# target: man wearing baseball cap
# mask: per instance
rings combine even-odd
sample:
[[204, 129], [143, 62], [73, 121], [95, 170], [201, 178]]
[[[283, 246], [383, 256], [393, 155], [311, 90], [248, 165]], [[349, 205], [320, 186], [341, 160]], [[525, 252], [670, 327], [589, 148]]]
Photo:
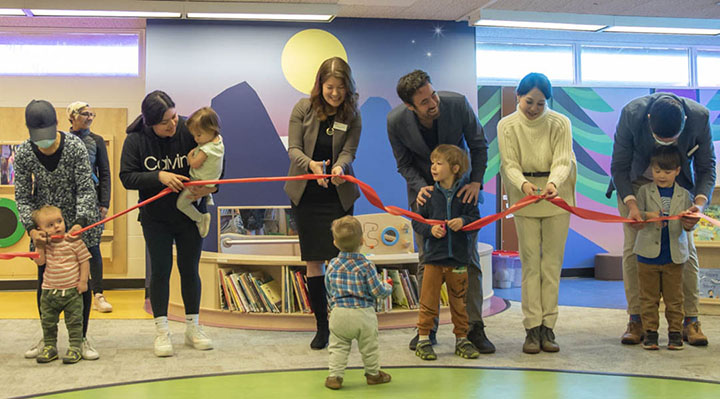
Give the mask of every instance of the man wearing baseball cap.
[[[15, 159], [16, 166], [15, 181], [15, 196], [21, 221], [26, 229], [33, 243], [40, 245], [48, 240], [45, 233], [36, 228], [31, 216], [32, 212], [44, 205], [52, 205], [61, 209], [66, 225], [71, 228], [65, 238], [70, 241], [81, 239], [88, 248], [99, 245], [102, 229], [97, 227], [76, 236], [70, 234], [98, 220], [98, 212], [96, 192], [92, 180], [87, 150], [82, 141], [73, 135], [58, 131], [56, 112], [52, 104], [44, 100], [32, 100], [26, 107], [25, 116], [30, 138], [18, 146]], [[91, 291], [86, 291], [83, 295], [83, 337], [81, 352], [83, 359], [93, 360], [100, 357], [86, 337], [91, 301]], [[39, 312], [45, 266], [41, 264], [38, 268], [37, 303]], [[26, 358], [36, 358], [44, 345], [42, 338], [24, 354]]]

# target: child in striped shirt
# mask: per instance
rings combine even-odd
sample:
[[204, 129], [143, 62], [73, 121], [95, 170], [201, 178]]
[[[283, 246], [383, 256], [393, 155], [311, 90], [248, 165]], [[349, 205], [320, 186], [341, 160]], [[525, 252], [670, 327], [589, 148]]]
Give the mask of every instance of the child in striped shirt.
[[51, 241], [50, 237], [54, 235], [66, 236], [66, 228], [60, 208], [46, 205], [32, 212], [32, 219], [39, 230], [45, 233], [47, 242], [34, 242], [39, 256], [34, 262], [39, 265], [46, 265], [42, 287], [40, 303], [41, 322], [43, 330], [44, 347], [35, 360], [39, 363], [47, 363], [58, 359], [57, 342], [57, 326], [61, 312], [65, 312], [65, 322], [69, 337], [69, 347], [62, 361], [67, 364], [77, 363], [82, 357], [81, 353], [83, 316], [83, 304], [81, 294], [88, 290], [89, 261], [91, 255], [82, 240], [71, 241], [64, 238], [59, 241]]
[[363, 234], [360, 222], [352, 216], [345, 216], [334, 221], [331, 227], [334, 245], [340, 250], [338, 256], [330, 261], [325, 277], [325, 282], [330, 300], [331, 313], [329, 320], [329, 374], [324, 385], [331, 389], [338, 389], [342, 387], [343, 378], [353, 340], [357, 339], [359, 350], [362, 356], [367, 384], [372, 385], [390, 382], [392, 376], [380, 370], [379, 361], [378, 324], [375, 312], [375, 299], [388, 297], [392, 292], [392, 286], [380, 278], [373, 263], [366, 259], [364, 255], [357, 253], [363, 242]]

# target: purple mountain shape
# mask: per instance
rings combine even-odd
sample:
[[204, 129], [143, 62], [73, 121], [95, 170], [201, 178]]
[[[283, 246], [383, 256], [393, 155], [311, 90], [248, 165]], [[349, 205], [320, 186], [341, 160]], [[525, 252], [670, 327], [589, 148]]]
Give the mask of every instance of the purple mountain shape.
[[[408, 209], [406, 183], [404, 179], [397, 171], [396, 163], [387, 134], [387, 115], [391, 109], [389, 102], [383, 98], [377, 97], [370, 97], [360, 108], [362, 119], [362, 133], [359, 145], [353, 165], [356, 177], [374, 188], [385, 205], [392, 205]], [[377, 213], [382, 211], [370, 204], [362, 195], [355, 203], [355, 214]]]
[[[225, 164], [224, 179], [237, 178], [287, 175], [289, 164], [287, 152], [262, 102], [254, 89], [245, 81], [223, 91], [212, 99], [211, 106], [218, 114], [221, 121], [222, 135], [225, 148]], [[219, 187], [219, 192], [213, 196], [217, 206], [252, 206], [289, 205], [289, 200], [283, 189], [283, 182], [226, 184]], [[209, 208], [213, 215], [210, 233], [204, 242], [203, 249], [209, 251], [217, 251], [217, 221], [215, 209]]]

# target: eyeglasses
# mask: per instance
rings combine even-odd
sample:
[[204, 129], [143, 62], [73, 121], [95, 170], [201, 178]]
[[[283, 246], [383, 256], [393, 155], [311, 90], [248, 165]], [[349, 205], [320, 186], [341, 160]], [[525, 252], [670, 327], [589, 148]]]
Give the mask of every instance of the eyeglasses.
[[91, 112], [82, 112], [78, 114], [81, 115], [85, 117], [95, 117], [96, 115], [95, 113]]

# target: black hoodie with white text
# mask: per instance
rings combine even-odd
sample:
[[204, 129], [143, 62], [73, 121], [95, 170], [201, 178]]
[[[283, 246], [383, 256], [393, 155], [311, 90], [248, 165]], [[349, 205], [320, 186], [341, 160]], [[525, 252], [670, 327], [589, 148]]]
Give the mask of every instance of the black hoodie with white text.
[[[159, 181], [159, 172], [164, 171], [189, 177], [189, 163], [186, 155], [197, 145], [187, 127], [184, 118], [179, 116], [175, 134], [171, 137], [160, 137], [156, 135], [151, 127], [144, 125], [141, 116], [126, 129], [127, 136], [123, 145], [119, 176], [122, 183], [127, 190], [139, 190], [139, 201], [143, 201], [157, 194], [167, 187]], [[189, 218], [177, 209], [176, 204], [179, 193], [171, 193], [140, 208], [139, 221], [173, 222]]]

